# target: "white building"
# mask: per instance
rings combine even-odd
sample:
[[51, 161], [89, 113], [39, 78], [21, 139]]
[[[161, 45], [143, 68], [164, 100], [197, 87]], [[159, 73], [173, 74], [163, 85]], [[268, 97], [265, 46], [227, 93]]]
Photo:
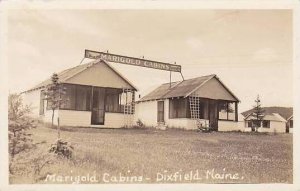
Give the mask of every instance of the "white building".
[[245, 117], [244, 120], [245, 120], [244, 125], [244, 131], [254, 131], [254, 126], [259, 126], [259, 131], [262, 132], [281, 132], [292, 133], [293, 131], [293, 108], [291, 107], [281, 107], [276, 106], [272, 107], [262, 107], [262, 110], [264, 110], [264, 114], [263, 123], [262, 121], [259, 125], [251, 115], [252, 114], [254, 110], [252, 109], [244, 112], [241, 114]]
[[258, 127], [258, 132], [267, 132], [272, 133], [276, 132], [281, 133], [285, 133], [286, 131], [286, 125], [287, 121], [279, 114], [277, 113], [274, 113], [270, 114], [266, 114], [260, 122], [258, 123], [252, 115], [249, 115], [245, 117], [245, 127], [244, 131], [249, 131], [247, 132], [254, 131], [255, 131], [255, 127]]
[[[96, 127], [119, 128], [124, 126], [128, 120], [133, 120], [134, 108], [134, 97], [136, 89], [129, 81], [103, 60], [97, 60], [86, 64], [80, 65], [63, 71], [58, 74], [59, 80], [66, 89], [66, 94], [62, 98], [68, 101], [60, 107], [54, 114], [54, 124], [57, 124], [57, 118], [59, 115], [60, 124], [63, 126], [80, 126], [87, 127], [91, 126]], [[44, 88], [51, 83], [51, 79], [48, 79], [29, 90], [22, 93], [25, 104], [30, 105], [33, 110], [31, 115], [42, 120], [42, 121], [50, 123], [52, 118], [52, 111], [48, 102], [44, 98]]]
[[239, 100], [220, 80], [216, 75], [209, 75], [177, 82], [167, 83], [163, 84], [139, 100], [136, 105], [136, 111], [135, 120], [141, 120], [144, 125], [162, 128], [166, 127], [171, 128], [196, 129], [200, 127], [209, 127], [214, 130], [225, 131], [240, 130], [241, 128], [238, 122], [238, 104]]

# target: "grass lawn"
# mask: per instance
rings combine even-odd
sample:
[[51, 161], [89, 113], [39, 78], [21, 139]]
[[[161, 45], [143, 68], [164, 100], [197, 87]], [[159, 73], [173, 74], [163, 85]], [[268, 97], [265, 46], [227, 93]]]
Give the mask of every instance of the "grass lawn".
[[[292, 157], [292, 134], [259, 134], [230, 132], [224, 133], [220, 132], [206, 133], [201, 133], [193, 131], [169, 130], [164, 131], [151, 129], [104, 129], [82, 128], [65, 128], [61, 133], [62, 138], [71, 142], [75, 149], [73, 160], [57, 159], [54, 163], [44, 167], [40, 173], [44, 176], [36, 183], [53, 183], [45, 180], [46, 174], [76, 177], [81, 175], [82, 183], [94, 183], [90, 181], [84, 181], [95, 175], [98, 183], [121, 183], [124, 178], [130, 180], [124, 183], [245, 183], [292, 183], [293, 166]], [[55, 129], [40, 126], [32, 130], [34, 142], [46, 141], [38, 146], [38, 150], [46, 153], [51, 143], [55, 142], [57, 133]], [[33, 183], [29, 175], [15, 175], [10, 177], [10, 183]], [[33, 150], [29, 155], [36, 155], [40, 152]], [[69, 179], [60, 183], [71, 183]], [[227, 174], [222, 178], [223, 173]], [[179, 176], [184, 179], [179, 180]]]

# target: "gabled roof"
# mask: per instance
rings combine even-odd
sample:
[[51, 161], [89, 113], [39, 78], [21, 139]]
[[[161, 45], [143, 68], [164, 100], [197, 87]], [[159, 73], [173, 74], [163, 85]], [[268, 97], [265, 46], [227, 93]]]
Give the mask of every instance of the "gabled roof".
[[[283, 117], [283, 118], [287, 120], [289, 117], [293, 115], [293, 108], [291, 107], [262, 107], [263, 111], [264, 109], [264, 114], [270, 114], [277, 113]], [[253, 113], [254, 109], [249, 109], [251, 110], [248, 110], [244, 112], [242, 112], [243, 117], [244, 116], [247, 116], [252, 113]]]
[[[286, 122], [286, 118], [285, 120], [280, 114], [276, 113], [273, 113], [269, 114], [265, 114], [265, 117], [264, 115], [263, 120], [276, 121], [282, 122]], [[245, 117], [246, 122], [248, 120], [255, 119], [255, 117], [253, 117], [253, 116], [249, 114], [247, 117]]]
[[238, 101], [240, 100], [221, 82], [215, 74], [204, 76], [199, 77], [171, 83], [171, 87], [170, 88], [170, 83], [167, 83], [163, 84], [145, 96], [139, 100], [140, 102], [145, 101], [163, 99], [175, 97], [187, 97], [200, 88], [210, 80], [214, 78], [216, 78], [229, 93]]
[[[76, 66], [62, 71], [58, 73], [59, 81], [62, 83], [66, 82], [69, 79], [91, 67], [97, 64], [100, 64], [100, 62], [106, 65], [119, 76], [124, 80], [131, 86], [136, 90], [138, 89], [127, 79], [123, 76], [115, 69], [106, 62], [106, 61], [97, 59], [99, 60], [97, 60], [93, 61], [86, 64]], [[39, 89], [43, 88], [51, 83], [51, 78], [48, 78], [48, 79], [44, 81], [39, 84], [28, 90], [23, 92], [23, 93]]]

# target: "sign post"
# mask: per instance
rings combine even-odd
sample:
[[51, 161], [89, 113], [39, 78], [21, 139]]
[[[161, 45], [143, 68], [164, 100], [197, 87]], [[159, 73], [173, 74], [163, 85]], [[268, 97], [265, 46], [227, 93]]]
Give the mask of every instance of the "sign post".
[[182, 66], [173, 64], [154, 61], [138, 58], [131, 57], [113, 54], [103, 52], [99, 52], [90, 50], [85, 50], [85, 58], [96, 59], [101, 59], [106, 61], [119, 63], [143, 67], [151, 68], [155, 69], [164, 70], [172, 72], [177, 72], [181, 73], [181, 67]]

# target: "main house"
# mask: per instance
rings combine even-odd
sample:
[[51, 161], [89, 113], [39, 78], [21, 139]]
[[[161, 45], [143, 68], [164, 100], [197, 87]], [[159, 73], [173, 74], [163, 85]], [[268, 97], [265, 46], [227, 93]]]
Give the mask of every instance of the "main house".
[[278, 132], [282, 133], [287, 132], [292, 133], [293, 131], [293, 108], [289, 107], [263, 107], [264, 113], [263, 119], [259, 122], [254, 118], [252, 114], [254, 110], [253, 109], [243, 112], [242, 114], [244, 117], [245, 122], [244, 123], [244, 131], [254, 131], [256, 126], [257, 128], [258, 126], [258, 131], [261, 132]]
[[[132, 122], [134, 113], [135, 93], [138, 89], [106, 62], [102, 60], [95, 60], [95, 61], [68, 69], [58, 73], [59, 80], [65, 89], [65, 93], [62, 98], [68, 101], [60, 106], [59, 110], [55, 110], [54, 119], [54, 123], [57, 124], [57, 118], [59, 115], [60, 124], [66, 126], [86, 126], [117, 128], [125, 126]], [[47, 85], [51, 83], [51, 79], [49, 79], [28, 90], [23, 93], [23, 98], [25, 103], [31, 105], [33, 110], [31, 114], [45, 122], [52, 122], [52, 111], [49, 104], [44, 97], [44, 90]]]
[[216, 75], [210, 75], [176, 82], [163, 84], [139, 100], [136, 105], [136, 120], [141, 120], [146, 126], [191, 129], [195, 129], [203, 127], [209, 127], [214, 130], [224, 131], [239, 130], [238, 119], [238, 104], [239, 100], [220, 80]]

